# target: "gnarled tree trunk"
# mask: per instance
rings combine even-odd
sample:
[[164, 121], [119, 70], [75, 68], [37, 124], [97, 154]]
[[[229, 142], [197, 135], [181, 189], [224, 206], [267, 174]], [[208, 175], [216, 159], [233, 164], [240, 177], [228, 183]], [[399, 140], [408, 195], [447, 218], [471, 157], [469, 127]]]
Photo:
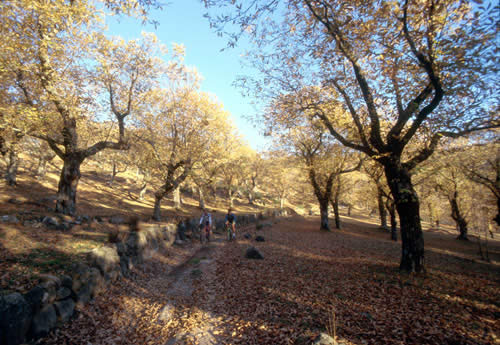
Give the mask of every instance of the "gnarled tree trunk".
[[380, 227], [384, 229], [387, 229], [387, 216], [386, 209], [383, 198], [384, 194], [382, 189], [379, 187], [377, 187], [377, 200], [379, 212], [380, 222]]
[[457, 239], [467, 241], [468, 239], [467, 235], [468, 231], [467, 226], [467, 222], [463, 216], [458, 204], [458, 192], [454, 190], [453, 194], [448, 196], [449, 201], [451, 209], [451, 217], [455, 222], [460, 233]]
[[328, 206], [329, 202], [328, 198], [323, 198], [322, 200], [318, 200], [320, 205], [320, 213], [321, 221], [320, 230], [330, 231], [329, 222], [328, 215], [329, 217]]
[[390, 216], [391, 232], [391, 240], [396, 241], [397, 241], [397, 226], [396, 211], [394, 202], [389, 197], [386, 202], [386, 207], [388, 211]]
[[420, 219], [419, 200], [416, 192], [413, 187], [410, 172], [398, 161], [385, 161], [384, 168], [388, 184], [391, 190], [400, 221], [402, 245], [402, 255], [400, 265], [400, 269], [409, 272], [421, 272], [424, 268], [424, 242]]
[[56, 210], [57, 212], [69, 215], [74, 215], [76, 212], [76, 196], [78, 183], [81, 177], [80, 166], [82, 162], [81, 156], [69, 155], [65, 157], [59, 180], [57, 197]]
[[205, 202], [203, 190], [201, 187], [198, 187], [198, 197], [199, 207], [200, 209], [204, 209], [205, 207]]

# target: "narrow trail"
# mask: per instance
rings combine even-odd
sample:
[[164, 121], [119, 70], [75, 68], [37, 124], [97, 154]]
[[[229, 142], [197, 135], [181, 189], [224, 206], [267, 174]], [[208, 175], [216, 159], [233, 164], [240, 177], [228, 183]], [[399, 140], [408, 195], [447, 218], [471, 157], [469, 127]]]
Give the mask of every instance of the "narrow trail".
[[[400, 275], [398, 269], [401, 244], [389, 241], [389, 234], [372, 225], [345, 222], [343, 229], [330, 232], [318, 232], [318, 219], [295, 216], [258, 231], [266, 242], [255, 242], [255, 226], [240, 230], [237, 242], [226, 242], [220, 235], [208, 244], [201, 246], [197, 243], [171, 248], [171, 252], [153, 257], [134, 271], [131, 279], [122, 279], [80, 312], [80, 316], [44, 340], [41, 344], [129, 345], [311, 345], [318, 334], [325, 332], [332, 312], [336, 315], [339, 344], [346, 345], [377, 344], [397, 345], [466, 344], [495, 344], [500, 334], [500, 325], [497, 321], [500, 310], [494, 299], [498, 294], [500, 272], [491, 265], [462, 260], [459, 256], [428, 251], [426, 276]], [[250, 260], [243, 257], [248, 246], [258, 247], [265, 260]], [[243, 237], [245, 232], [250, 232], [251, 240]], [[447, 241], [455, 244], [451, 236]], [[440, 244], [446, 237], [439, 237]], [[471, 328], [471, 320], [477, 325]]]

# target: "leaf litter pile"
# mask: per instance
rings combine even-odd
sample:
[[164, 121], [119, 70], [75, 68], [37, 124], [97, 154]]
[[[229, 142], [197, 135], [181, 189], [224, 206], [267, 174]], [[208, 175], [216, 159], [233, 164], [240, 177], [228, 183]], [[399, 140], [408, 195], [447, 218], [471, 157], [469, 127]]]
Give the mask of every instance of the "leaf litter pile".
[[[122, 279], [80, 312], [73, 322], [58, 330], [42, 342], [49, 344], [201, 344], [310, 344], [318, 334], [326, 331], [331, 315], [335, 314], [337, 337], [344, 344], [500, 344], [499, 266], [465, 259], [457, 255], [430, 250], [426, 252], [426, 274], [415, 275], [399, 274], [400, 243], [388, 241], [389, 233], [375, 234], [383, 230], [346, 223], [344, 229], [328, 233], [318, 231], [318, 219], [305, 219], [297, 216], [256, 232], [265, 237], [265, 243], [242, 239], [243, 229], [237, 243], [217, 241], [190, 258], [197, 245], [189, 249], [173, 248], [169, 255], [157, 255], [135, 271], [131, 279]], [[259, 249], [264, 256], [264, 260], [251, 260], [244, 258], [245, 249], [252, 245]], [[172, 270], [172, 259], [175, 255], [177, 262], [186, 261], [179, 269]]]

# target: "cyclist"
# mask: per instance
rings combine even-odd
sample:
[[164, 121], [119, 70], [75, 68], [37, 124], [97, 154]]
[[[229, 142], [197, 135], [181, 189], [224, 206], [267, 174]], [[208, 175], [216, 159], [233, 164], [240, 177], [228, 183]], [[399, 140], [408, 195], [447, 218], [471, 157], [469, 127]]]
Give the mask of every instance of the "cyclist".
[[[207, 241], [210, 241], [210, 234], [212, 223], [212, 219], [211, 214], [206, 210], [208, 209], [203, 209], [203, 213], [200, 219], [200, 229], [205, 230], [205, 233]], [[200, 241], [201, 239], [202, 233], [200, 236]]]
[[236, 221], [236, 216], [232, 212], [232, 208], [230, 208], [229, 207], [228, 212], [225, 217], [225, 221], [226, 227], [231, 227], [232, 231], [232, 239], [235, 239], [236, 237], [235, 227]]

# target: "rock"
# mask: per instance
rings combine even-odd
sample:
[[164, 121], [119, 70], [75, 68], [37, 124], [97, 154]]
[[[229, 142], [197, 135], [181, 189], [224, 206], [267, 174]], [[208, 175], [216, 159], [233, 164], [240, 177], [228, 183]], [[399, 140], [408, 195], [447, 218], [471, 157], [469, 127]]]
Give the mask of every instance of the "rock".
[[45, 276], [54, 278], [57, 280], [51, 279], [42, 280], [42, 283], [39, 285], [43, 287], [45, 293], [43, 298], [42, 301], [44, 305], [51, 304], [56, 300], [57, 295], [57, 291], [60, 285], [60, 281], [59, 278], [53, 276], [47, 275], [42, 275]]
[[35, 313], [39, 311], [43, 305], [44, 294], [45, 295], [46, 294], [45, 290], [41, 285], [37, 285], [25, 294], [24, 297], [27, 302], [30, 306], [31, 310]]
[[63, 222], [55, 226], [56, 231], [57, 230], [64, 231], [69, 231], [73, 227], [73, 223]]
[[8, 203], [16, 205], [20, 205], [23, 204], [23, 201], [13, 198], [11, 198], [7, 200]]
[[76, 294], [76, 306], [79, 308], [83, 308], [85, 304], [86, 304], [90, 301], [91, 297], [90, 289], [88, 283], [83, 285], [82, 285], [78, 292]]
[[1, 218], [2, 222], [9, 223], [18, 223], [20, 222], [18, 218], [14, 215], [2, 215]]
[[0, 296], [0, 344], [11, 345], [17, 345], [25, 342], [31, 319], [31, 307], [21, 294], [17, 293], [13, 293], [4, 296]]
[[47, 216], [45, 216], [44, 218], [43, 216], [42, 223], [46, 225], [46, 226], [50, 226], [55, 227], [59, 225], [59, 223], [57, 219], [53, 217]]
[[337, 345], [337, 342], [329, 335], [325, 333], [322, 333], [316, 337], [313, 341], [312, 345]]
[[54, 303], [55, 310], [58, 317], [58, 320], [63, 323], [66, 322], [70, 319], [73, 314], [75, 307], [75, 302], [70, 298], [64, 300], [58, 301]]
[[32, 322], [31, 329], [30, 333], [35, 339], [43, 337], [47, 335], [50, 331], [52, 329], [56, 326], [57, 321], [57, 317], [55, 309], [53, 305], [47, 305], [37, 313], [34, 316]]
[[255, 239], [255, 241], [260, 242], [264, 242], [265, 240], [266, 239], [262, 236], [257, 236]]
[[169, 303], [164, 306], [160, 312], [159, 318], [157, 318], [161, 321], [165, 322], [169, 321], [173, 317], [175, 310], [175, 306]]
[[182, 245], [187, 242], [184, 241], [179, 239], [177, 240], [175, 240], [174, 243], [176, 245]]
[[109, 219], [109, 223], [114, 224], [125, 224], [126, 222], [125, 218], [122, 216], [118, 215], [114, 215]]
[[251, 259], [262, 259], [264, 258], [260, 251], [254, 247], [251, 247], [246, 250], [246, 252], [245, 257]]
[[78, 293], [83, 286], [87, 284], [90, 274], [90, 269], [88, 266], [81, 263], [77, 263], [79, 264], [74, 264], [72, 267], [72, 287], [71, 289], [76, 293]]
[[45, 283], [49, 282], [55, 285], [57, 288], [61, 286], [61, 279], [56, 276], [48, 274], [41, 274], [39, 275], [40, 283]]
[[56, 295], [56, 300], [58, 301], [63, 300], [70, 296], [71, 295], [71, 291], [69, 288], [65, 287], [61, 287], [57, 290]]
[[104, 277], [99, 270], [99, 269], [92, 267], [90, 270], [90, 274], [88, 284], [89, 295], [92, 299], [104, 291], [105, 287], [105, 282]]
[[90, 265], [98, 268], [103, 274], [115, 270], [119, 269], [120, 259], [116, 248], [103, 246], [98, 248], [93, 249], [92, 251], [88, 253], [88, 258]]
[[249, 239], [251, 239], [252, 236], [248, 233], [246, 233], [245, 235], [244, 233], [244, 238]]
[[123, 255], [121, 256], [120, 257], [120, 269], [123, 276], [128, 278], [129, 277], [129, 273], [131, 268], [131, 264], [129, 256]]
[[68, 289], [72, 289], [72, 278], [66, 275], [62, 275], [60, 278], [61, 282], [61, 286], [63, 287], [67, 287]]
[[144, 256], [144, 252], [146, 248], [147, 244], [147, 240], [146, 235], [142, 232], [138, 232], [132, 231], [134, 232], [130, 232], [126, 242], [127, 250], [127, 254], [130, 258], [134, 264], [139, 264], [143, 262]]

